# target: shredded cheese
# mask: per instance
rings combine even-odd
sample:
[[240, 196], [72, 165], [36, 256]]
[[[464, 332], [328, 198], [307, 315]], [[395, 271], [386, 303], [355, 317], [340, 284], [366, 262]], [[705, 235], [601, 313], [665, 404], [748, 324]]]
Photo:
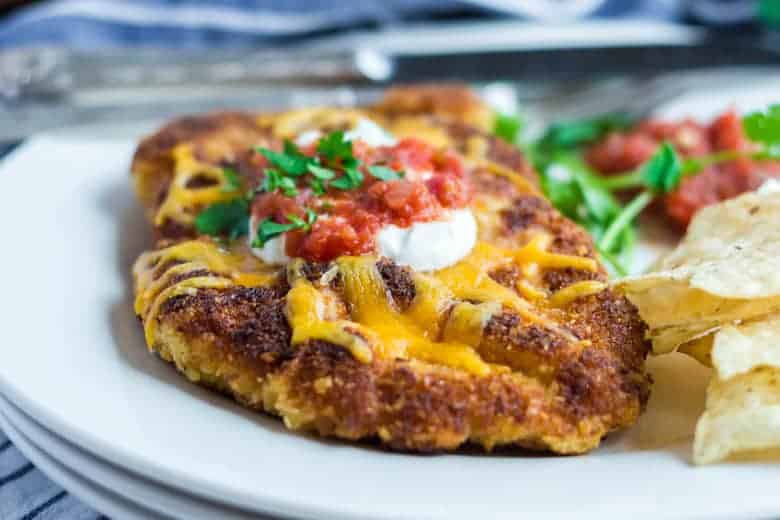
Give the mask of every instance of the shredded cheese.
[[[166, 220], [172, 220], [186, 225], [193, 223], [198, 210], [215, 203], [230, 200], [236, 195], [225, 189], [228, 180], [221, 168], [197, 161], [193, 156], [191, 148], [187, 145], [177, 145], [171, 152], [174, 162], [174, 168], [173, 177], [169, 186], [167, 195], [158, 209], [154, 219], [154, 224], [158, 226], [164, 224]], [[202, 177], [208, 178], [216, 183], [212, 186], [193, 188], [187, 187], [191, 180]]]
[[[481, 238], [467, 256], [453, 266], [430, 273], [413, 273], [416, 297], [404, 311], [395, 306], [376, 266], [376, 257], [338, 257], [327, 277], [341, 275], [344, 304], [336, 308], [320, 286], [302, 276], [302, 260], [293, 260], [285, 270], [289, 286], [285, 310], [295, 347], [317, 339], [342, 346], [360, 363], [389, 359], [419, 360], [454, 367], [479, 375], [510, 370], [505, 366], [485, 362], [480, 355], [483, 332], [492, 317], [506, 309], [516, 312], [527, 322], [541, 324], [570, 342], [583, 342], [545, 315], [577, 299], [603, 290], [606, 285], [598, 281], [579, 282], [551, 294], [537, 286], [543, 269], [572, 269], [596, 272], [599, 265], [591, 258], [550, 252], [551, 236], [540, 232], [521, 248], [501, 247], [484, 242], [501, 224], [486, 217], [498, 214], [497, 201], [479, 196], [474, 203]], [[271, 286], [285, 271], [265, 264], [245, 250], [222, 251], [215, 243], [195, 239], [141, 255], [134, 269], [137, 294], [134, 311], [143, 318], [147, 345], [154, 349], [160, 310], [165, 301], [183, 294], [195, 294], [202, 289], [227, 289], [234, 286]], [[173, 174], [168, 193], [153, 217], [157, 226], [171, 220], [190, 226], [200, 208], [235, 197], [224, 189], [228, 181], [221, 168], [198, 161], [187, 144], [172, 148]], [[275, 138], [288, 139], [310, 129], [353, 127], [367, 113], [357, 110], [308, 109], [258, 117], [257, 126], [268, 128]], [[489, 142], [476, 136], [466, 142], [467, 162], [510, 181], [522, 193], [539, 194], [538, 189], [521, 174], [488, 160]], [[396, 136], [415, 136], [441, 148], [453, 145], [448, 133], [425, 118], [405, 117], [386, 125]], [[491, 278], [490, 273], [501, 267], [518, 267], [523, 275], [514, 287], [506, 287]], [[187, 188], [193, 179], [204, 177], [214, 181], [213, 186]]]
[[551, 306], [560, 307], [564, 306], [578, 299], [586, 297], [600, 292], [607, 288], [607, 284], [599, 281], [589, 280], [578, 282], [561, 289], [553, 294], [549, 301]]

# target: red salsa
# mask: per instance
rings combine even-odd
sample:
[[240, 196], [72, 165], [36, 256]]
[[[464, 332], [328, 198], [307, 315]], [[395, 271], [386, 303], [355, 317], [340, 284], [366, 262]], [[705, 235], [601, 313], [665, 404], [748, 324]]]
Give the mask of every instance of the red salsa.
[[[643, 121], [629, 131], [612, 133], [586, 151], [586, 159], [593, 168], [604, 174], [626, 172], [636, 168], [650, 158], [662, 141], [670, 141], [683, 157], [693, 157], [727, 150], [749, 151], [752, 146], [745, 135], [740, 118], [736, 112], [731, 110], [717, 118], [708, 126], [689, 119], [678, 122], [667, 122], [651, 119]], [[686, 227], [695, 213], [703, 207], [757, 188], [768, 178], [780, 176], [780, 163], [758, 162], [745, 158], [741, 158], [711, 166], [695, 176], [684, 178], [678, 189], [665, 197], [663, 204], [665, 212], [682, 227]]]
[[[437, 149], [417, 139], [404, 139], [393, 146], [372, 147], [359, 140], [352, 143], [352, 155], [359, 163], [357, 169], [362, 175], [362, 182], [350, 189], [338, 189], [331, 179], [325, 186], [325, 192], [317, 195], [309, 184], [310, 175], [296, 177], [297, 194], [290, 196], [279, 190], [258, 193], [251, 206], [251, 213], [257, 223], [269, 219], [281, 224], [288, 222], [291, 215], [304, 219], [307, 213], [316, 213], [317, 219], [308, 229], [293, 229], [286, 233], [286, 254], [291, 257], [300, 257], [313, 261], [328, 261], [342, 255], [359, 255], [374, 252], [376, 247], [375, 236], [387, 223], [406, 228], [414, 223], [440, 219], [450, 210], [466, 207], [471, 197], [471, 188], [462, 159], [454, 152]], [[383, 180], [371, 174], [371, 166], [380, 166], [398, 173], [398, 178]], [[317, 157], [317, 144], [302, 148], [303, 155]], [[330, 163], [337, 177], [344, 175], [344, 171]], [[321, 156], [322, 164], [329, 160]]]

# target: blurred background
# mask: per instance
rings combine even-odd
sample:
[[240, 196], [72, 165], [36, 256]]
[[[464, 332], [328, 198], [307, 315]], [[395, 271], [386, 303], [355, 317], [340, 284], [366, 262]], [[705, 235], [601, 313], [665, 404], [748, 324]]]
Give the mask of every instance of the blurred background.
[[[772, 66], [780, 61], [780, 1], [771, 0], [364, 0], [355, 3], [339, 0], [0, 0], [0, 141], [18, 140], [43, 129], [92, 121], [138, 119], [227, 107], [280, 107], [303, 103], [353, 104], [369, 99], [387, 83], [462, 80], [481, 85], [511, 81], [511, 89], [491, 89], [491, 100], [504, 111], [512, 111], [519, 103], [532, 108], [559, 98], [562, 89], [585, 88], [618, 78], [653, 79], [665, 73], [717, 67]], [[564, 114], [583, 105], [581, 100], [556, 108]], [[615, 110], [620, 106], [595, 106], [594, 111]], [[655, 102], [659, 94], [640, 97]]]
[[302, 38], [320, 37], [352, 30], [385, 28], [412, 23], [442, 23], [455, 20], [482, 20], [511, 19], [542, 23], [558, 23], [579, 20], [650, 19], [689, 24], [701, 24], [733, 29], [771, 22], [780, 16], [780, 5], [774, 0], [393, 0], [363, 0], [359, 2], [332, 0], [70, 0], [46, 1], [0, 0], [0, 12], [4, 17], [0, 26], [0, 45], [6, 48], [27, 45], [58, 45], [82, 49], [100, 49], [110, 46], [162, 46], [180, 48], [251, 47], [292, 42]]

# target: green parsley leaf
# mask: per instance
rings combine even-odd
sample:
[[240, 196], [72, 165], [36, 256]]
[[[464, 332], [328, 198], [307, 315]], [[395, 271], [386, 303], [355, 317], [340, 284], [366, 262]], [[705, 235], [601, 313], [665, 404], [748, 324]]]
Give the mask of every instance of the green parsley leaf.
[[239, 191], [241, 188], [241, 179], [236, 170], [230, 167], [224, 167], [222, 171], [226, 181], [221, 191], [226, 192], [230, 192]]
[[195, 224], [196, 230], [200, 233], [213, 236], [227, 235], [231, 240], [247, 233], [249, 214], [248, 216], [249, 207], [248, 202], [242, 198], [238, 198], [231, 201], [216, 203], [206, 208], [198, 214], [195, 220]]
[[612, 131], [627, 129], [634, 121], [625, 114], [619, 113], [612, 113], [591, 118], [569, 121], [558, 122], [551, 125], [547, 130], [539, 143], [542, 148], [553, 149], [569, 149], [592, 143], [598, 140], [606, 134]]
[[272, 192], [279, 188], [282, 176], [278, 170], [272, 169], [266, 169], [264, 179], [260, 189], [265, 192]]
[[670, 143], [664, 142], [645, 164], [640, 169], [641, 176], [645, 184], [652, 190], [657, 193], [667, 193], [673, 191], [679, 185], [682, 174], [682, 166], [676, 151]]
[[763, 144], [770, 147], [780, 144], [780, 104], [776, 104], [771, 106], [764, 112], [756, 112], [746, 115], [742, 121], [745, 132], [752, 141]]
[[270, 218], [265, 218], [258, 226], [256, 235], [251, 244], [251, 247], [256, 248], [262, 248], [270, 240], [288, 231], [296, 228], [295, 223], [285, 224], [281, 224], [274, 221]]
[[318, 215], [312, 209], [308, 208], [305, 209], [306, 217], [306, 222], [310, 225], [308, 226], [313, 226], [316, 221], [317, 221]]
[[371, 165], [373, 166], [368, 166], [368, 170], [371, 175], [376, 178], [383, 181], [390, 181], [399, 180], [404, 174], [404, 172], [397, 172], [390, 168], [385, 166], [379, 165]]
[[494, 122], [493, 133], [498, 137], [506, 141], [511, 144], [517, 143], [520, 134], [524, 126], [524, 122], [520, 117], [506, 114], [496, 113]]
[[261, 191], [271, 193], [280, 188], [285, 195], [291, 197], [296, 196], [298, 192], [295, 181], [291, 178], [285, 176], [275, 169], [267, 169], [265, 172], [265, 177], [262, 185], [261, 186]]
[[597, 177], [593, 175], [581, 159], [571, 152], [558, 154], [554, 162], [542, 171], [541, 182], [544, 192], [556, 208], [569, 218], [587, 227], [591, 225], [602, 225], [614, 217], [620, 210], [619, 204], [609, 191], [601, 186]]
[[289, 177], [282, 177], [279, 182], [279, 186], [284, 194], [289, 197], [295, 197], [298, 193], [295, 181]]
[[322, 180], [329, 180], [335, 177], [335, 172], [328, 168], [322, 167], [312, 163], [313, 164], [308, 164], [308, 170], [311, 175], [317, 179]]
[[363, 174], [356, 168], [345, 168], [344, 175], [332, 181], [330, 185], [342, 190], [350, 190], [358, 188], [363, 182]]
[[566, 216], [576, 221], [579, 219], [579, 210], [580, 206], [583, 201], [581, 192], [578, 185], [571, 175], [567, 172], [566, 176], [557, 174], [555, 167], [552, 165], [541, 172], [540, 179], [542, 188], [546, 196], [557, 209]]
[[270, 218], [264, 219], [258, 227], [256, 235], [252, 242], [251, 246], [257, 248], [262, 248], [270, 240], [286, 232], [299, 229], [308, 232], [317, 220], [317, 214], [312, 210], [306, 207], [305, 212], [305, 219], [291, 213], [286, 217], [289, 223], [281, 224], [274, 221]]
[[290, 141], [284, 141], [284, 152], [278, 152], [265, 148], [258, 147], [255, 150], [263, 155], [274, 166], [286, 175], [295, 176], [303, 175], [307, 170], [307, 166], [311, 159], [301, 153], [295, 145]]
[[352, 142], [344, 139], [344, 131], [334, 131], [321, 139], [318, 144], [316, 149], [318, 153], [324, 156], [331, 162], [341, 159], [353, 159]]
[[321, 180], [317, 178], [312, 178], [309, 185], [313, 193], [317, 196], [321, 196], [325, 194], [327, 190], [326, 191], [325, 183]]
[[304, 220], [296, 215], [291, 214], [287, 216], [288, 221], [295, 226], [293, 229], [302, 229], [305, 231], [309, 231], [310, 225]]

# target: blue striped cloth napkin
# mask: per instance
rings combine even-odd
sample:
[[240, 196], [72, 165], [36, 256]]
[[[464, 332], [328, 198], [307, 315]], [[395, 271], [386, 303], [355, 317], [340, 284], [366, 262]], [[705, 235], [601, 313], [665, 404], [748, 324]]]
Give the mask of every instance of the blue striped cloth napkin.
[[50, 520], [54, 519], [85, 520], [102, 520], [106, 518], [95, 512], [52, 482], [26, 459], [4, 434], [0, 430], [0, 520]]

